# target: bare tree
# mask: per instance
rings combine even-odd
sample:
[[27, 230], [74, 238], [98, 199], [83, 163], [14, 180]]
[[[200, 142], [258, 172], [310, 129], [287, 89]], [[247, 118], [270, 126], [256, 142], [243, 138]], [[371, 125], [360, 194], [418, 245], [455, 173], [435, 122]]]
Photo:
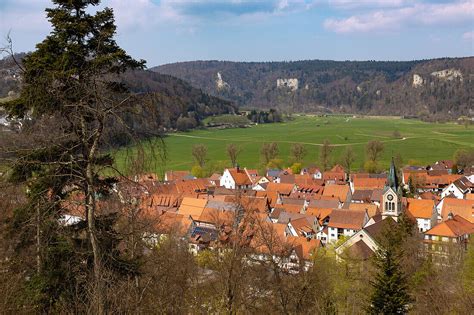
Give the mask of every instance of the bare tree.
[[194, 158], [198, 166], [202, 168], [205, 166], [207, 158], [207, 146], [206, 146], [202, 144], [196, 144], [198, 145], [193, 145], [192, 150], [192, 155]]
[[231, 161], [232, 166], [236, 166], [237, 164], [237, 159], [242, 150], [243, 149], [239, 146], [233, 143], [229, 144], [228, 144], [226, 148], [227, 155], [228, 155]]
[[320, 153], [319, 160], [324, 171], [328, 170], [330, 167], [331, 161], [330, 163], [331, 154], [333, 150], [333, 148], [330, 143], [329, 140], [325, 139], [321, 147]]
[[366, 154], [368, 161], [372, 162], [377, 163], [380, 158], [381, 154], [383, 153], [384, 147], [383, 143], [378, 140], [372, 140], [367, 143], [366, 148]]
[[348, 174], [350, 174], [352, 165], [355, 160], [355, 154], [353, 148], [350, 146], [348, 146], [343, 152], [342, 156], [341, 157], [341, 164], [345, 169]]
[[273, 142], [269, 143], [265, 143], [262, 145], [260, 153], [264, 163], [265, 163], [266, 166], [270, 161], [274, 159], [278, 156], [279, 150], [278, 144], [276, 142]]
[[291, 158], [294, 163], [301, 163], [306, 155], [307, 153], [307, 151], [304, 145], [299, 143], [296, 143], [291, 146]]

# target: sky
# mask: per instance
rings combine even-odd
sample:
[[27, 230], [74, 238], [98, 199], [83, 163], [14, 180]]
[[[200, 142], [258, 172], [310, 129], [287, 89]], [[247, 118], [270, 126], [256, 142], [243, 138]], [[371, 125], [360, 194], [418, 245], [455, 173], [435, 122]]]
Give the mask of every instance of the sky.
[[[474, 0], [250, 0], [104, 0], [95, 10], [105, 7], [113, 8], [116, 19], [118, 44], [135, 58], [146, 60], [148, 67], [174, 62], [198, 60], [264, 61], [281, 61], [319, 59], [342, 60], [408, 60], [447, 57], [474, 56]], [[12, 39], [15, 52], [31, 51], [52, 30], [43, 9], [53, 6], [50, 0], [0, 0], [0, 45], [6, 45], [8, 33]]]

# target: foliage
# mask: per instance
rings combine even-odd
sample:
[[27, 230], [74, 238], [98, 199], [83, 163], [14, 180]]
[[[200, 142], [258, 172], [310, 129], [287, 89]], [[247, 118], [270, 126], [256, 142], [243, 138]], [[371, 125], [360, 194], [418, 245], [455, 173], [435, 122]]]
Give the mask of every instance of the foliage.
[[380, 246], [375, 254], [373, 262], [377, 272], [375, 278], [371, 283], [373, 290], [370, 299], [370, 303], [367, 308], [368, 313], [373, 314], [403, 314], [407, 313], [409, 304], [411, 301], [408, 291], [408, 285], [406, 276], [402, 267], [402, 262], [404, 253], [402, 244], [408, 235], [406, 231], [412, 231], [407, 220], [402, 223], [396, 224], [391, 224], [390, 228], [386, 228], [382, 231], [382, 235], [379, 239]]
[[207, 126], [217, 126], [226, 125], [238, 127], [241, 127], [249, 125], [251, 123], [250, 120], [243, 116], [239, 115], [235, 115], [225, 114], [227, 115], [222, 115], [212, 116], [207, 118], [202, 122]]
[[[369, 113], [379, 115], [397, 115], [416, 116], [422, 119], [438, 120], [455, 118], [457, 113], [468, 115], [470, 101], [469, 87], [460, 80], [445, 81], [428, 75], [435, 69], [460, 69], [464, 76], [470, 73], [470, 58], [445, 58], [441, 59], [400, 62], [372, 61], [343, 61], [309, 60], [289, 62], [250, 62], [198, 61], [163, 65], [152, 70], [172, 75], [188, 81], [207, 92], [234, 101], [237, 105], [249, 108], [277, 108], [284, 112], [321, 112], [328, 109], [332, 112], [353, 113]], [[276, 87], [276, 78], [297, 78], [299, 88], [295, 91]], [[210, 76], [218, 71], [224, 75], [231, 88], [220, 91]], [[412, 87], [413, 73], [421, 74], [425, 82], [421, 87]]]
[[290, 167], [291, 170], [293, 174], [300, 174], [300, 173], [302, 169], [302, 164], [300, 163], [293, 163]]

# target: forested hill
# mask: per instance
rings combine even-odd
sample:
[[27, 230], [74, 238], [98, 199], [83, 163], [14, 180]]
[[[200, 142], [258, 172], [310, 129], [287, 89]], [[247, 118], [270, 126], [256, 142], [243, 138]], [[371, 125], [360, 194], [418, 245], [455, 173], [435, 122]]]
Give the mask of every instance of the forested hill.
[[250, 62], [200, 61], [169, 64], [156, 67], [152, 69], [157, 72], [172, 75], [185, 80], [211, 94], [234, 101], [241, 106], [263, 108], [277, 107], [285, 111], [304, 112], [324, 111], [379, 114], [416, 115], [452, 115], [469, 114], [473, 109], [472, 101], [469, 97], [472, 93], [472, 76], [474, 68], [474, 57], [437, 59], [405, 62], [355, 61], [325, 61], [319, 60], [288, 62]]
[[[149, 71], [136, 71], [127, 73], [123, 77], [123, 81], [130, 89], [133, 92], [141, 95], [142, 101], [150, 102], [156, 104], [158, 116], [154, 115], [152, 119], [159, 119], [159, 126], [166, 128], [177, 128], [178, 117], [184, 118], [188, 128], [192, 128], [204, 118], [216, 114], [224, 114], [236, 112], [236, 107], [232, 102], [215, 97], [207, 94], [198, 88], [195, 88], [188, 83], [182, 80], [171, 76]], [[15, 62], [10, 58], [5, 58], [0, 61], [0, 100], [14, 97], [19, 90], [21, 82], [21, 72]], [[146, 129], [146, 120], [139, 122], [134, 122], [134, 126], [140, 125]], [[16, 55], [16, 60], [21, 60], [24, 54]]]

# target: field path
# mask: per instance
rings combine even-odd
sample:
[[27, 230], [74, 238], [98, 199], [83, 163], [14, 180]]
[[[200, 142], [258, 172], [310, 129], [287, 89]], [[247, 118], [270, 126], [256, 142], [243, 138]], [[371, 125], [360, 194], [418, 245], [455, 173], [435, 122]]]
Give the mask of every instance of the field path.
[[[269, 142], [267, 141], [258, 140], [252, 139], [241, 139], [235, 138], [231, 139], [227, 138], [221, 138], [202, 136], [198, 136], [179, 134], [168, 134], [168, 136], [181, 137], [198, 139], [211, 140], [223, 141], [227, 142], [230, 141], [247, 142], [251, 142], [258, 143]], [[323, 146], [323, 143], [315, 143], [296, 141], [291, 141], [277, 140], [271, 142], [284, 143], [294, 144], [296, 143], [315, 146]], [[341, 147], [355, 145], [366, 145], [368, 142], [352, 142], [354, 143], [338, 144], [331, 144], [331, 146], [336, 147]], [[381, 140], [380, 142], [386, 143], [387, 142], [394, 142], [403, 141], [417, 137], [404, 137], [399, 139], [395, 139]]]

